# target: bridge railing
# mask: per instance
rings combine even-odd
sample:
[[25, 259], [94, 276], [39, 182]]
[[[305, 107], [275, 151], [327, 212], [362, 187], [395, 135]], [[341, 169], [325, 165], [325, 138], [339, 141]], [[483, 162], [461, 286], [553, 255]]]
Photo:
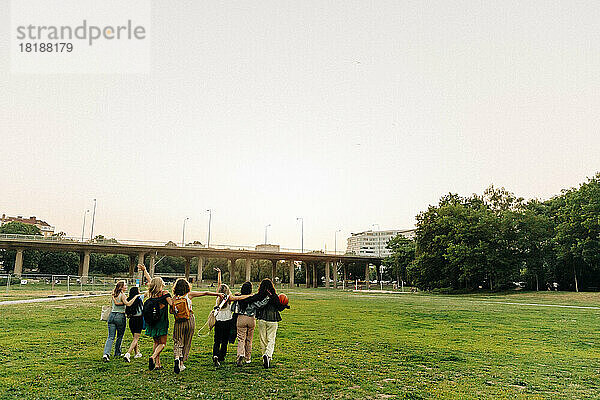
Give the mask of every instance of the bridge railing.
[[[169, 247], [202, 248], [209, 248], [203, 244], [186, 243], [183, 247], [181, 243], [176, 243], [172, 241], [140, 240], [134, 239], [88, 239], [79, 237], [65, 236], [21, 235], [23, 234], [0, 234], [0, 240], [29, 241], [52, 243], [60, 242], [63, 243], [75, 243], [119, 246], [120, 245], [157, 246], [169, 248]], [[209, 249], [226, 250], [238, 250], [255, 251], [257, 246], [228, 244], [211, 244]], [[304, 249], [304, 253], [311, 253], [316, 252], [333, 255], [343, 255], [346, 253], [340, 250], [335, 251], [314, 250]], [[291, 248], [279, 248], [279, 252], [288, 252], [301, 253], [303, 249]]]

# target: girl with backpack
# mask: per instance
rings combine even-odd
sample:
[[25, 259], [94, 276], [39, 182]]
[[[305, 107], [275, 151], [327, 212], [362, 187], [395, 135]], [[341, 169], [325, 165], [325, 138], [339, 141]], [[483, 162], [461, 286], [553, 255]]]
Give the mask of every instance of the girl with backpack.
[[131, 299], [127, 299], [125, 292], [127, 289], [127, 283], [124, 281], [118, 281], [115, 286], [112, 293], [111, 303], [112, 307], [108, 320], [108, 337], [105, 343], [103, 355], [103, 361], [108, 362], [110, 359], [110, 354], [116, 334], [116, 337], [114, 356], [117, 357], [121, 355], [121, 345], [126, 326], [125, 307], [127, 306], [131, 306], [139, 296], [139, 294]]
[[153, 352], [148, 361], [149, 370], [162, 369], [160, 359], [160, 355], [166, 344], [169, 325], [168, 306], [173, 304], [170, 294], [164, 290], [165, 285], [161, 277], [151, 278], [144, 265], [140, 264], [137, 268], [142, 271], [148, 282], [148, 295], [143, 308], [143, 314], [146, 325], [146, 335], [152, 337], [154, 342], [153, 347]]
[[277, 331], [278, 327], [278, 322], [282, 320], [279, 312], [290, 307], [286, 304], [282, 304], [273, 284], [269, 278], [266, 278], [261, 281], [259, 292], [269, 293], [269, 302], [263, 307], [257, 310], [256, 315], [257, 322], [256, 324], [259, 332], [263, 363], [263, 368], [270, 368], [271, 361], [273, 356]]
[[142, 357], [138, 344], [144, 324], [143, 313], [143, 295], [140, 294], [138, 287], [135, 286], [130, 288], [128, 300], [130, 300], [139, 295], [131, 306], [126, 306], [125, 310], [129, 323], [130, 330], [133, 336], [133, 340], [127, 352], [125, 353], [124, 358], [126, 362], [130, 362], [132, 353], [134, 354], [134, 358], [138, 358]]
[[176, 280], [173, 291], [174, 295], [173, 300], [173, 314], [175, 314], [175, 321], [173, 334], [174, 366], [174, 371], [176, 374], [186, 369], [183, 361], [187, 361], [191, 347], [192, 340], [195, 329], [195, 318], [192, 309], [192, 299], [195, 297], [208, 296], [206, 295], [216, 296], [222, 299], [225, 294], [205, 291], [205, 292], [192, 291], [189, 282], [185, 279], [180, 278]]

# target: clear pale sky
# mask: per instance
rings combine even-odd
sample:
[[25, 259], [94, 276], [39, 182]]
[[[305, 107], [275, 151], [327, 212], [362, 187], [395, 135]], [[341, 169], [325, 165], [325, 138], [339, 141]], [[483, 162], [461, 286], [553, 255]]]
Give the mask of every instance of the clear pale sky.
[[[305, 217], [305, 248], [333, 248], [334, 231], [339, 228], [338, 247], [344, 247], [348, 233], [370, 229], [374, 223], [383, 228], [413, 228], [415, 215], [447, 192], [480, 193], [489, 185], [503, 186], [521, 196], [545, 199], [579, 183], [600, 170], [600, 1], [407, 2], [403, 1], [159, 1], [153, 2], [151, 74], [59, 75], [9, 74], [7, 13], [0, 13], [0, 213], [38, 216], [70, 235], [80, 236], [83, 212], [98, 198], [95, 233], [122, 238], [181, 241], [182, 220], [189, 215], [186, 239], [206, 242], [207, 208], [214, 209], [211, 242], [253, 245], [264, 241], [264, 226], [270, 222], [269, 241], [287, 247], [300, 247], [300, 226], [295, 217]], [[0, 0], [0, 7], [6, 11], [10, 1]]]

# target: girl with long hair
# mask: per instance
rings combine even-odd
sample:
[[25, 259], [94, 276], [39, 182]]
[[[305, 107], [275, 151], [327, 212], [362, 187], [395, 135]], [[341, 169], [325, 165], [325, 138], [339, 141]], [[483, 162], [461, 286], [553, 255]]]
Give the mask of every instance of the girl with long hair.
[[138, 269], [142, 271], [148, 283], [148, 293], [146, 302], [151, 302], [151, 304], [156, 304], [159, 310], [156, 321], [150, 321], [146, 320], [146, 335], [153, 338], [153, 352], [148, 361], [149, 370], [162, 369], [160, 355], [166, 344], [169, 326], [168, 307], [173, 304], [171, 296], [165, 289], [165, 285], [161, 277], [157, 277], [151, 278], [148, 272], [143, 264], [139, 264]]
[[270, 368], [274, 350], [278, 324], [282, 319], [279, 313], [290, 306], [286, 305], [282, 305], [280, 301], [273, 284], [269, 278], [265, 278], [261, 282], [258, 293], [264, 293], [269, 295], [269, 301], [265, 306], [257, 310], [256, 315], [257, 322], [256, 324], [259, 332], [263, 366], [265, 368]]
[[[108, 337], [105, 343], [103, 354], [103, 361], [108, 362], [110, 359], [110, 353], [114, 342], [115, 347], [114, 356], [117, 357], [121, 355], [121, 345], [126, 326], [125, 307], [132, 305], [139, 295], [135, 296], [131, 299], [128, 299], [124, 292], [127, 290], [127, 283], [124, 281], [119, 281], [116, 284], [111, 295], [111, 304], [112, 308], [107, 322], [108, 328]], [[115, 340], [115, 334], [116, 336], [116, 343]]]
[[132, 353], [134, 354], [134, 358], [138, 358], [142, 357], [139, 347], [139, 340], [144, 323], [143, 316], [143, 295], [139, 293], [139, 288], [135, 286], [130, 288], [129, 292], [128, 301], [136, 298], [131, 306], [126, 306], [126, 314], [129, 320], [129, 325], [133, 338], [132, 342], [127, 352], [125, 353], [124, 358], [126, 362], [130, 362]]
[[[238, 345], [237, 346], [237, 365], [241, 366], [245, 363], [247, 364], [251, 362], [252, 345], [253, 335], [256, 324], [255, 316], [258, 309], [265, 306], [274, 294], [270, 294], [267, 290], [263, 291], [236, 302], [235, 311], [237, 318], [236, 324]], [[245, 282], [241, 288], [241, 295], [250, 295], [252, 292], [252, 282]]]
[[187, 307], [187, 310], [180, 314], [175, 309], [175, 315], [184, 315], [184, 317], [176, 318], [174, 325], [173, 337], [174, 363], [174, 372], [178, 373], [186, 369], [184, 362], [187, 361], [191, 347], [192, 340], [195, 329], [195, 318], [192, 309], [192, 299], [196, 297], [207, 296], [217, 296], [220, 300], [224, 297], [223, 293], [191, 291], [191, 286], [187, 280], [181, 278], [176, 280], [173, 291], [174, 295], [173, 301], [182, 299], [181, 306], [183, 308]]
[[217, 299], [216, 306], [219, 309], [215, 316], [213, 355], [213, 363], [217, 368], [225, 359], [229, 342], [233, 343], [235, 340], [235, 336], [232, 336], [232, 330], [235, 334], [234, 317], [231, 304], [235, 301], [242, 300], [249, 297], [250, 295], [237, 296], [232, 294], [228, 286], [222, 283], [222, 276], [220, 268], [214, 268], [217, 273], [217, 292], [224, 295], [224, 300]]

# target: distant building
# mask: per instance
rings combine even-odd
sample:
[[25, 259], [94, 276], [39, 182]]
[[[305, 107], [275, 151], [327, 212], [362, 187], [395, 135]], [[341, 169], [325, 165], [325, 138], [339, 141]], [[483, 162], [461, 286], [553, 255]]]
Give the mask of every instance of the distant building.
[[0, 226], [10, 222], [19, 222], [24, 224], [33, 225], [37, 226], [40, 230], [44, 237], [53, 236], [55, 229], [55, 227], [50, 225], [46, 222], [38, 219], [34, 216], [28, 218], [24, 218], [23, 216], [12, 217], [2, 214], [0, 221]]
[[277, 252], [281, 251], [280, 250], [280, 246], [279, 245], [267, 244], [258, 244], [260, 245], [256, 245], [255, 250], [258, 251]]
[[391, 251], [386, 247], [390, 239], [400, 234], [408, 238], [413, 238], [415, 234], [415, 229], [408, 229], [406, 230], [391, 230], [373, 231], [371, 230], [358, 233], [352, 233], [347, 242], [347, 253], [362, 256], [386, 257], [391, 255]]

